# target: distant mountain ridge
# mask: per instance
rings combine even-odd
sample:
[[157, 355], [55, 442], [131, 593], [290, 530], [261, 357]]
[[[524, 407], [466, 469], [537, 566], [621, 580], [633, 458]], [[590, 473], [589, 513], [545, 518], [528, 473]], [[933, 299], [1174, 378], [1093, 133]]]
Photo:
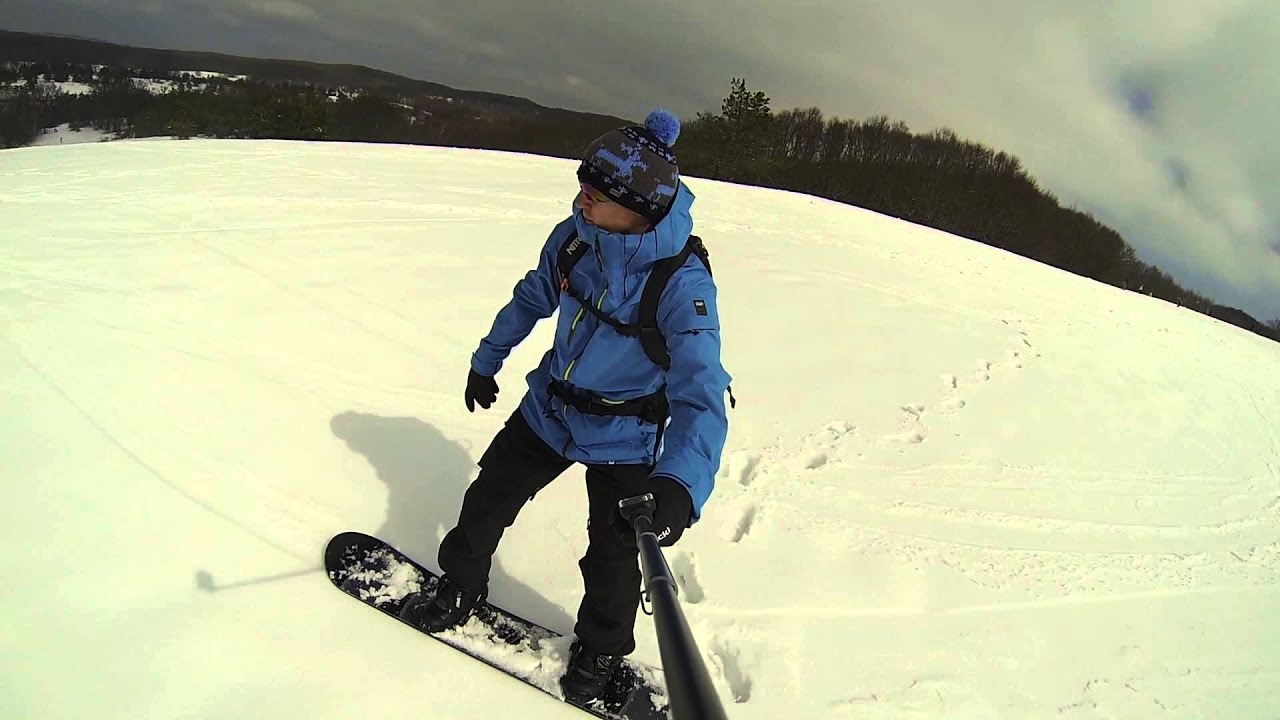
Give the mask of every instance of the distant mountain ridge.
[[406, 95], [446, 97], [507, 113], [538, 115], [570, 114], [587, 118], [602, 118], [623, 125], [632, 121], [611, 116], [543, 106], [527, 98], [475, 90], [464, 90], [429, 81], [415, 79], [360, 65], [322, 63], [283, 59], [250, 57], [211, 52], [138, 47], [67, 35], [41, 34], [0, 30], [0, 61], [94, 64], [169, 71], [198, 70], [219, 72], [231, 75], [247, 75], [257, 80], [272, 82], [300, 82], [326, 86], [357, 87], [392, 91]]

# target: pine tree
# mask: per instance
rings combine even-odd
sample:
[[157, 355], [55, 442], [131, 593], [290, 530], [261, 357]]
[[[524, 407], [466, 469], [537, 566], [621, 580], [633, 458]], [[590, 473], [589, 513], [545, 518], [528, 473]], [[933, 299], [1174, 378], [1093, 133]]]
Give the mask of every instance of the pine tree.
[[732, 78], [731, 83], [731, 93], [723, 100], [721, 117], [733, 125], [748, 127], [766, 120], [771, 116], [770, 100], [766, 94], [762, 91], [751, 92], [747, 90], [745, 78]]
[[772, 119], [768, 96], [762, 91], [748, 91], [745, 79], [733, 78], [731, 82], [731, 92], [723, 101], [720, 115], [699, 115], [699, 124], [706, 128], [706, 148], [709, 152], [709, 174], [714, 177], [732, 178], [740, 182], [760, 182], [767, 177], [766, 167], [768, 163], [768, 134]]

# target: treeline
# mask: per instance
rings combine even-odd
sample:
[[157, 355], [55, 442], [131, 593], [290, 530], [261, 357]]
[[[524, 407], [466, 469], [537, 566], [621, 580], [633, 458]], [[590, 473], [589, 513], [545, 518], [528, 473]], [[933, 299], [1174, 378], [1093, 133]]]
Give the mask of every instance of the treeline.
[[476, 90], [454, 88], [437, 83], [411, 78], [364, 66], [345, 63], [320, 63], [296, 60], [249, 57], [209, 52], [139, 47], [66, 36], [16, 32], [0, 30], [0, 62], [76, 64], [86, 67], [100, 66], [146, 68], [148, 72], [180, 72], [194, 69], [234, 76], [248, 76], [262, 82], [293, 82], [325, 87], [376, 88], [390, 95], [451, 97], [478, 106], [517, 112], [523, 110], [535, 112], [546, 109], [526, 98]]
[[[1117, 233], [1086, 213], [1066, 206], [1029, 176], [1016, 157], [962, 139], [947, 129], [918, 134], [882, 115], [859, 121], [825, 117], [817, 107], [773, 113], [767, 94], [748, 90], [744, 81], [735, 78], [718, 114], [701, 113], [684, 124], [678, 148], [682, 171], [690, 175], [805, 193], [863, 207], [982, 242], [1087, 277], [1181, 305], [1280, 341], [1280, 318], [1266, 325], [1239, 309], [1222, 306], [1180, 285], [1158, 268], [1138, 260], [1133, 248]], [[29, 64], [21, 68], [0, 65], [0, 143], [7, 147], [30, 144], [42, 129], [69, 122], [73, 128], [91, 126], [120, 138], [153, 136], [288, 139], [404, 143], [505, 150], [576, 159], [587, 141], [624, 121], [617, 118], [566, 111], [509, 112], [448, 97], [391, 95], [388, 91], [193, 76], [164, 71], [69, 65]], [[74, 95], [58, 91], [51, 81], [87, 84], [88, 92]]]
[[[153, 90], [158, 82], [178, 92], [216, 91], [231, 85], [232, 81], [224, 78], [205, 78], [186, 73], [177, 73], [130, 68], [50, 63], [0, 64], [0, 147], [10, 148], [31, 144], [44, 129], [69, 122], [75, 130], [88, 126], [125, 135], [132, 118], [140, 118], [154, 99]], [[61, 89], [60, 83], [75, 83], [75, 90], [71, 92]]]
[[[581, 151], [583, 137], [593, 137], [626, 121], [614, 117], [550, 109], [532, 110], [438, 96], [401, 96], [387, 89], [325, 87], [301, 83], [263, 82], [250, 79], [203, 78], [172, 72], [135, 69], [32, 63], [20, 69], [0, 64], [0, 146], [13, 147], [31, 144], [43, 128], [70, 123], [75, 130], [89, 125], [119, 138], [157, 136], [319, 140], [426, 144], [516, 151], [571, 158]], [[80, 82], [88, 92], [65, 93], [54, 82]]]
[[697, 176], [805, 193], [855, 205], [982, 242], [1096, 280], [1172, 302], [1280, 341], [1280, 317], [1266, 324], [1237, 308], [1227, 307], [1182, 286], [1158, 267], [1139, 261], [1133, 248], [1116, 232], [1085, 212], [1062, 206], [1053, 193], [1039, 186], [1014, 156], [962, 139], [948, 129], [918, 134], [882, 115], [861, 121], [825, 117], [818, 107], [772, 113], [766, 93], [748, 90], [745, 81], [735, 78], [718, 114], [701, 113], [682, 130], [680, 161], [683, 171]]

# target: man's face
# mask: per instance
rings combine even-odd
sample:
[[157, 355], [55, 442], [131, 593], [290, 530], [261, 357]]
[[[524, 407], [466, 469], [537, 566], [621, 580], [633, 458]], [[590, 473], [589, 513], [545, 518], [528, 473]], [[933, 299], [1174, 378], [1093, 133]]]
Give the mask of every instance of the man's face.
[[641, 215], [611, 200], [600, 191], [587, 184], [580, 183], [580, 191], [575, 202], [576, 206], [590, 223], [606, 231], [627, 234], [634, 234], [648, 231], [649, 221]]

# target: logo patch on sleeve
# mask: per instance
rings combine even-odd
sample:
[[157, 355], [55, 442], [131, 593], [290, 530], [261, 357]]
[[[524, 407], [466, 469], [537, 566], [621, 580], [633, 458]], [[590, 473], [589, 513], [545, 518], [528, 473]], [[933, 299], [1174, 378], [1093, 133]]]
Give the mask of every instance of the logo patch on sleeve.
[[706, 304], [704, 300], [700, 299], [696, 299], [694, 302], [694, 306], [696, 314], [702, 316], [707, 316], [708, 312]]

